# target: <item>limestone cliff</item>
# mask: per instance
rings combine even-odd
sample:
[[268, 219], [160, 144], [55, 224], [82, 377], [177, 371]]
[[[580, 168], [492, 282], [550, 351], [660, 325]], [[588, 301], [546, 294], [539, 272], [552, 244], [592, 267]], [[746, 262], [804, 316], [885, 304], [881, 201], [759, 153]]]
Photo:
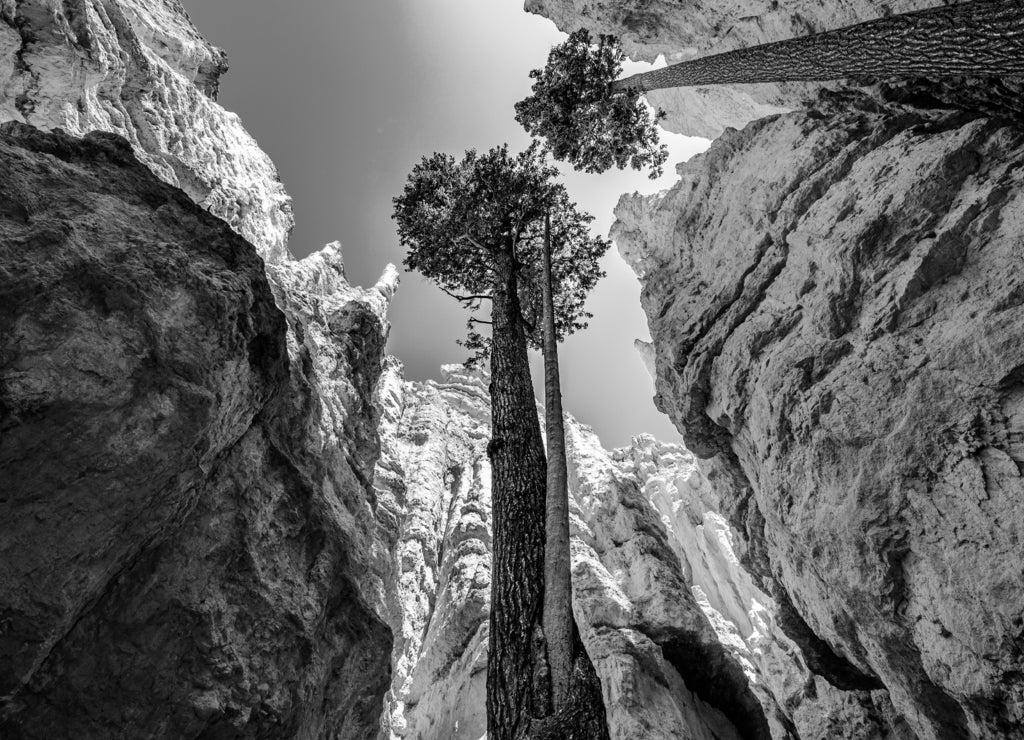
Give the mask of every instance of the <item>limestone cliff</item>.
[[[552, 19], [561, 30], [568, 32], [584, 27], [595, 33], [619, 35], [630, 58], [652, 62], [661, 54], [670, 63], [775, 41], [798, 37], [893, 14], [948, 4], [945, 0], [828, 0], [789, 0], [785, 2], [767, 2], [763, 0], [689, 0], [685, 4], [670, 0], [525, 0], [525, 9]], [[669, 113], [662, 123], [669, 131], [714, 139], [729, 127], [741, 128], [752, 120], [800, 107], [806, 100], [814, 98], [819, 90], [837, 85], [817, 83], [766, 83], [758, 84], [682, 88], [654, 91], [647, 96], [651, 104]]]
[[1021, 232], [1023, 133], [1018, 125], [980, 115], [888, 105], [854, 94], [842, 94], [810, 111], [763, 119], [717, 139], [708, 152], [679, 167], [679, 184], [661, 195], [624, 197], [613, 236], [644, 282], [643, 298], [656, 348], [658, 404], [671, 416], [709, 472], [719, 477], [722, 509], [742, 534], [744, 563], [780, 604], [780, 618], [814, 670], [840, 688], [886, 690], [897, 713], [920, 738], [1007, 737], [1023, 733], [1024, 543], [1021, 367], [1024, 335]]
[[118, 133], [130, 142], [138, 158], [167, 183], [180, 187], [196, 202], [226, 221], [255, 246], [267, 261], [278, 262], [287, 258], [287, 238], [293, 224], [290, 201], [281, 184], [275, 166], [244, 129], [237, 116], [224, 110], [215, 101], [220, 75], [227, 70], [226, 56], [202, 38], [177, 0], [68, 0], [58, 3], [47, 0], [0, 0], [0, 121], [17, 120], [45, 130], [59, 128], [79, 137], [92, 130]]

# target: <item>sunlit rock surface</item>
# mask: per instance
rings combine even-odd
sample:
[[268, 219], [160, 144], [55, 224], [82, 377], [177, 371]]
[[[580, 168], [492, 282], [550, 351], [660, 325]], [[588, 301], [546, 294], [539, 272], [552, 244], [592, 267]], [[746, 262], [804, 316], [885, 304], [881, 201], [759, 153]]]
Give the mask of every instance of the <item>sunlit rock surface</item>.
[[[569, 418], [568, 431], [572, 509], [575, 613], [602, 682], [613, 738], [681, 738], [796, 737], [882, 737], [883, 724], [875, 715], [867, 695], [850, 697], [811, 675], [795, 647], [774, 621], [775, 606], [738, 564], [734, 534], [717, 509], [716, 493], [685, 448], [639, 436], [630, 447], [607, 452], [590, 429]], [[490, 571], [489, 409], [486, 374], [454, 366], [444, 367], [440, 382], [404, 382], [399, 364], [392, 362], [379, 387], [382, 453], [375, 483], [383, 519], [398, 522], [391, 623], [395, 636], [392, 683], [382, 720], [385, 737], [481, 738], [486, 729], [484, 702]]]
[[243, 128], [237, 116], [215, 103], [220, 76], [227, 70], [226, 56], [201, 37], [177, 0], [76, 0], [59, 3], [48, 0], [0, 0], [0, 120], [22, 121], [43, 129], [60, 128], [78, 137], [90, 131], [110, 131], [128, 139], [140, 160], [163, 180], [184, 190], [192, 199], [226, 221], [255, 246], [268, 263], [287, 258], [287, 238], [293, 224], [290, 202], [272, 162]]
[[714, 482], [723, 513], [741, 533], [736, 550], [779, 605], [781, 619], [814, 670], [842, 688], [871, 691], [873, 705], [891, 726], [905, 722], [919, 738], [1010, 737], [1024, 733], [1024, 485], [1021, 478], [1024, 431], [1024, 300], [1022, 240], [1024, 132], [1017, 126], [978, 114], [915, 110], [847, 94], [824, 100], [814, 111], [765, 119], [721, 136], [706, 153], [679, 167], [680, 181], [665, 194], [622, 198], [612, 235], [645, 284], [642, 295], [656, 349], [658, 405], [670, 415]]
[[374, 515], [370, 481], [377, 451], [372, 393], [378, 379], [386, 329], [383, 316], [393, 279], [365, 292], [344, 284], [339, 265], [302, 262], [281, 278], [277, 303], [254, 248], [178, 190], [157, 180], [119, 136], [94, 133], [81, 140], [10, 122], [0, 129], [0, 566], [0, 735], [13, 738], [366, 737], [374, 734], [389, 675], [390, 631], [383, 620], [385, 571], [374, 558], [387, 540]]
[[[886, 0], [878, 3], [867, 0], [794, 0], [786, 2], [695, 0], [683, 4], [670, 0], [630, 0], [610, 2], [603, 0], [525, 0], [525, 10], [550, 18], [566, 33], [582, 27], [593, 32], [619, 36], [630, 59], [653, 61], [661, 54], [670, 63], [815, 33], [894, 14], [951, 3], [940, 0]], [[799, 107], [826, 85], [819, 83], [766, 83], [760, 84], [696, 87], [654, 91], [646, 95], [651, 104], [669, 113], [661, 125], [678, 134], [715, 138], [728, 127], [741, 128], [752, 120]]]

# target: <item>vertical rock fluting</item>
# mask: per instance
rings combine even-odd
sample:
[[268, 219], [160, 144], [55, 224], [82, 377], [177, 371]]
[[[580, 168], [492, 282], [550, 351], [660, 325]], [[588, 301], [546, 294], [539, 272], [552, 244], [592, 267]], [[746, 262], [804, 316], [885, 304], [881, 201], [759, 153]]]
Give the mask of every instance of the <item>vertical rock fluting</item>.
[[[632, 0], [611, 3], [588, 0], [525, 0], [526, 10], [551, 18], [566, 33], [585, 26], [593, 32], [619, 35], [630, 58], [652, 62], [661, 54], [670, 63], [803, 36], [891, 15], [946, 4], [943, 0], [887, 0], [879, 3], [866, 0], [791, 0], [785, 3], [771, 2], [690, 0], [684, 7], [672, 0]], [[751, 84], [721, 85], [655, 91], [646, 95], [651, 104], [665, 110], [668, 116], [660, 125], [676, 133], [713, 138], [729, 127], [742, 127], [752, 120], [793, 109], [825, 87], [835, 87], [830, 83], [787, 82]]]
[[332, 250], [278, 272], [273, 288], [253, 247], [137, 161], [128, 142], [111, 134], [90, 134], [83, 141], [9, 122], [0, 132], [0, 448], [0, 735], [13, 738], [222, 737], [365, 737], [374, 734], [389, 676], [390, 631], [381, 618], [386, 570], [377, 567], [373, 551], [382, 549], [369, 484], [376, 455], [375, 418], [371, 403], [386, 334], [383, 312], [393, 287], [393, 275], [368, 292], [348, 287]]
[[[850, 696], [811, 676], [794, 645], [775, 622], [773, 603], [739, 566], [729, 525], [713, 511], [717, 496], [684, 448], [641, 437], [630, 447], [608, 453], [592, 431], [569, 417], [567, 437], [573, 524], [574, 614], [602, 682], [613, 739], [789, 737], [798, 729], [804, 737], [882, 737], [884, 726], [866, 695]], [[394, 364], [380, 385], [382, 455], [377, 470], [377, 500], [398, 539], [394, 562], [397, 571], [390, 623], [395, 634], [392, 683], [382, 720], [386, 737], [480, 738], [487, 726], [484, 711], [490, 576], [490, 468], [486, 453], [490, 418], [486, 376], [457, 366], [444, 367], [440, 382], [405, 382]]]
[[1024, 538], [1021, 368], [1024, 362], [1021, 224], [1024, 135], [1018, 127], [976, 115], [906, 109], [847, 93], [810, 111], [761, 120], [717, 140], [709, 151], [680, 167], [680, 182], [664, 195], [623, 198], [613, 236], [644, 282], [643, 299], [656, 349], [658, 404], [671, 416], [709, 472], [731, 483], [718, 487], [723, 510], [742, 535], [744, 563], [779, 602], [781, 622], [813, 669], [841, 688], [887, 690], [895, 711], [876, 709], [923, 738], [1008, 737], [1024, 732], [1024, 625]]
[[400, 366], [392, 364], [383, 377], [378, 395], [383, 410], [380, 429], [382, 452], [376, 475], [377, 499], [396, 513], [398, 544], [396, 548], [391, 623], [395, 638], [392, 661], [393, 677], [382, 720], [386, 737], [443, 737], [455, 740], [477, 740], [487, 733], [485, 702], [488, 619], [490, 604], [491, 545], [490, 466], [486, 452], [490, 415], [486, 384], [456, 365], [444, 368], [441, 382], [411, 383], [403, 380]]
[[224, 110], [215, 101], [220, 75], [227, 70], [226, 56], [199, 36], [178, 0], [67, 0], [61, 4], [47, 0], [0, 1], [0, 121], [18, 120], [46, 130], [60, 128], [78, 137], [95, 130], [116, 133], [129, 140], [138, 158], [163, 180], [184, 190], [193, 200], [226, 221], [255, 246], [269, 263], [288, 259], [286, 242], [293, 223], [290, 202], [272, 162], [243, 128], [237, 116]]

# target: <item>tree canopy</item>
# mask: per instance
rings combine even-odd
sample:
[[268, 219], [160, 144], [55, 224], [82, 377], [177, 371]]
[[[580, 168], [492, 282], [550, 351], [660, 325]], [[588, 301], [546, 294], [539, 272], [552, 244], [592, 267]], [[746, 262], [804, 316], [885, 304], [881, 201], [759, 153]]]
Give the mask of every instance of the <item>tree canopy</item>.
[[621, 72], [625, 56], [616, 37], [600, 35], [595, 42], [586, 30], [577, 30], [566, 41], [552, 48], [544, 68], [531, 71], [533, 94], [515, 104], [516, 118], [531, 135], [544, 138], [556, 159], [567, 161], [577, 169], [595, 173], [603, 172], [614, 166], [621, 169], [629, 166], [638, 171], [650, 166], [652, 179], [660, 175], [668, 155], [667, 148], [659, 143], [657, 120], [665, 115], [659, 110], [654, 116], [641, 98], [639, 88], [613, 92], [612, 84]]
[[[443, 152], [426, 156], [412, 169], [402, 193], [394, 199], [394, 215], [401, 244], [407, 248], [404, 265], [434, 280], [440, 287], [475, 312], [490, 295], [493, 286], [496, 254], [503, 250], [511, 253], [517, 274], [518, 296], [529, 344], [538, 349], [542, 343], [541, 256], [545, 212], [550, 213], [554, 249], [552, 256], [556, 326], [559, 340], [585, 327], [591, 315], [583, 309], [586, 296], [604, 274], [597, 263], [611, 243], [588, 232], [593, 216], [579, 210], [562, 184], [555, 182], [558, 170], [548, 162], [546, 149], [536, 142], [521, 153], [511, 155], [506, 144], [482, 154], [469, 149], [460, 161]], [[489, 338], [475, 328], [486, 321], [470, 316], [465, 344], [479, 359], [488, 352]]]
[[[561, 184], [544, 148], [537, 142], [514, 156], [505, 144], [482, 154], [470, 149], [461, 159], [435, 152], [413, 167], [402, 193], [394, 199], [394, 214], [401, 243], [407, 248], [404, 264], [434, 280], [441, 288], [476, 312], [487, 299], [490, 303], [490, 322], [470, 316], [468, 338], [462, 343], [476, 352], [472, 360], [490, 355], [491, 437], [487, 449], [492, 471], [492, 569], [487, 678], [488, 734], [496, 740], [512, 740], [523, 737], [608, 738], [607, 723], [598, 678], [584, 650], [575, 651], [573, 678], [562, 711], [552, 711], [552, 690], [538, 678], [549, 674], [542, 626], [544, 585], [546, 462], [530, 373], [527, 346], [542, 346], [544, 333], [543, 309], [545, 215], [550, 214], [553, 240], [552, 265], [556, 287], [553, 298], [555, 333], [561, 338], [587, 325], [583, 300], [602, 274], [597, 262], [611, 244], [588, 233], [592, 217], [578, 210]], [[478, 323], [491, 324], [491, 337], [476, 331]]]

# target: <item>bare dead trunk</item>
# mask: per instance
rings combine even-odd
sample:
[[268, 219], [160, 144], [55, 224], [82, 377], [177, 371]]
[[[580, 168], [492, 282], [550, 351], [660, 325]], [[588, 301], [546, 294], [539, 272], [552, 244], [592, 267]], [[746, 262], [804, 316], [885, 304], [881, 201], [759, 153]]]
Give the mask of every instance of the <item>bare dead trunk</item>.
[[613, 82], [612, 91], [636, 88], [644, 91], [686, 86], [789, 81], [820, 81], [856, 77], [893, 77], [1024, 76], [1024, 0], [977, 0], [883, 18], [800, 38], [770, 43], [687, 61]]
[[547, 469], [545, 574], [543, 624], [551, 680], [552, 702], [556, 713], [565, 708], [568, 698], [573, 665], [573, 632], [574, 624], [572, 608], [570, 536], [565, 437], [561, 396], [551, 277], [550, 215], [546, 215], [543, 257], [543, 353], [544, 357]]

